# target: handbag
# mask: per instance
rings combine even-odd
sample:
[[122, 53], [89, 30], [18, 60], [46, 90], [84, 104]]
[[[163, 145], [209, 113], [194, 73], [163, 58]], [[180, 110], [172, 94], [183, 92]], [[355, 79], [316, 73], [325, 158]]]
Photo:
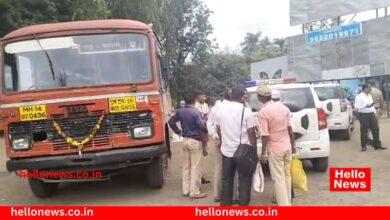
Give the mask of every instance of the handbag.
[[255, 171], [253, 175], [252, 184], [254, 191], [260, 193], [264, 191], [264, 176], [261, 164], [259, 161]]
[[243, 106], [243, 109], [241, 118], [240, 139], [240, 143], [236, 151], [233, 156], [234, 161], [235, 160], [237, 168], [238, 173], [245, 175], [253, 175], [253, 174], [256, 169], [259, 159], [256, 152], [255, 146], [253, 147], [250, 145], [241, 143], [241, 137], [242, 131], [245, 106]]

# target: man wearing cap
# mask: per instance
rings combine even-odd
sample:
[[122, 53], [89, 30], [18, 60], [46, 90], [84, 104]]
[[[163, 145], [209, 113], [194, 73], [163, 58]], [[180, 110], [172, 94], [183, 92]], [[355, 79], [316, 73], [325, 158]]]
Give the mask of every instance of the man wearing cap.
[[272, 101], [276, 102], [279, 101], [280, 101], [281, 95], [279, 91], [274, 89], [273, 89], [271, 93], [271, 97]]
[[259, 111], [258, 116], [260, 133], [262, 138], [262, 147], [261, 160], [264, 164], [268, 161], [272, 178], [274, 184], [276, 199], [279, 206], [291, 206], [291, 181], [290, 168], [292, 159], [292, 155], [295, 151], [295, 141], [290, 122], [290, 112], [288, 108], [280, 102], [271, 101], [271, 89], [267, 86], [263, 85], [257, 89], [257, 93], [259, 101], [264, 104], [263, 108]]

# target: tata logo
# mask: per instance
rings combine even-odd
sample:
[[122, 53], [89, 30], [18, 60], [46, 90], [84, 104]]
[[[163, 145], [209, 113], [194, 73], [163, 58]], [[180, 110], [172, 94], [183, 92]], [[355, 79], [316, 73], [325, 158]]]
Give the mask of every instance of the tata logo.
[[66, 110], [68, 114], [75, 114], [84, 113], [88, 113], [88, 110], [87, 106], [68, 106], [70, 107], [66, 107]]

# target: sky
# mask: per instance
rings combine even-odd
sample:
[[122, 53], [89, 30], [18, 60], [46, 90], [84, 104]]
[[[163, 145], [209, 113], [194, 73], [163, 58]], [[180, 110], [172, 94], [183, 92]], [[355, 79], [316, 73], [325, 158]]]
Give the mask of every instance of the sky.
[[[238, 50], [240, 44], [243, 40], [247, 32], [253, 32], [262, 31], [263, 36], [268, 36], [272, 38], [286, 37], [301, 34], [301, 26], [296, 26], [290, 27], [289, 22], [289, 0], [202, 0], [213, 12], [210, 18], [210, 21], [214, 28], [214, 32], [212, 38], [215, 38], [221, 51], [228, 48], [230, 50]], [[361, 12], [355, 17], [354, 21], [360, 21], [375, 18], [375, 11]], [[351, 19], [352, 15], [342, 17], [347, 21]]]

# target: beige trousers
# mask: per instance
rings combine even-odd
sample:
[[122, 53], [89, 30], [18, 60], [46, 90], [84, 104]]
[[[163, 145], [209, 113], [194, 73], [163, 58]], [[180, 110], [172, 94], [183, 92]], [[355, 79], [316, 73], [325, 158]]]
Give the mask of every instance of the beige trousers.
[[382, 115], [382, 113], [381, 109], [376, 109], [376, 117], [378, 121], [378, 123]]
[[270, 151], [268, 152], [269, 156], [268, 158], [270, 169], [271, 175], [274, 185], [275, 193], [277, 202], [279, 206], [291, 206], [291, 171], [292, 151], [288, 150], [287, 152], [283, 153], [278, 153]]
[[[211, 150], [212, 158], [213, 156], [214, 168], [213, 189], [214, 198], [221, 198], [222, 186], [222, 154], [220, 148], [219, 150], [218, 142], [214, 140], [210, 137], [209, 145]], [[233, 194], [233, 200], [237, 200], [238, 189], [237, 185], [238, 181], [238, 175], [236, 174], [234, 179]]]
[[201, 142], [191, 138], [183, 138], [183, 154], [184, 154], [182, 183], [183, 187], [183, 194], [192, 196], [200, 193], [201, 179], [202, 174], [201, 170], [202, 148], [202, 144]]

